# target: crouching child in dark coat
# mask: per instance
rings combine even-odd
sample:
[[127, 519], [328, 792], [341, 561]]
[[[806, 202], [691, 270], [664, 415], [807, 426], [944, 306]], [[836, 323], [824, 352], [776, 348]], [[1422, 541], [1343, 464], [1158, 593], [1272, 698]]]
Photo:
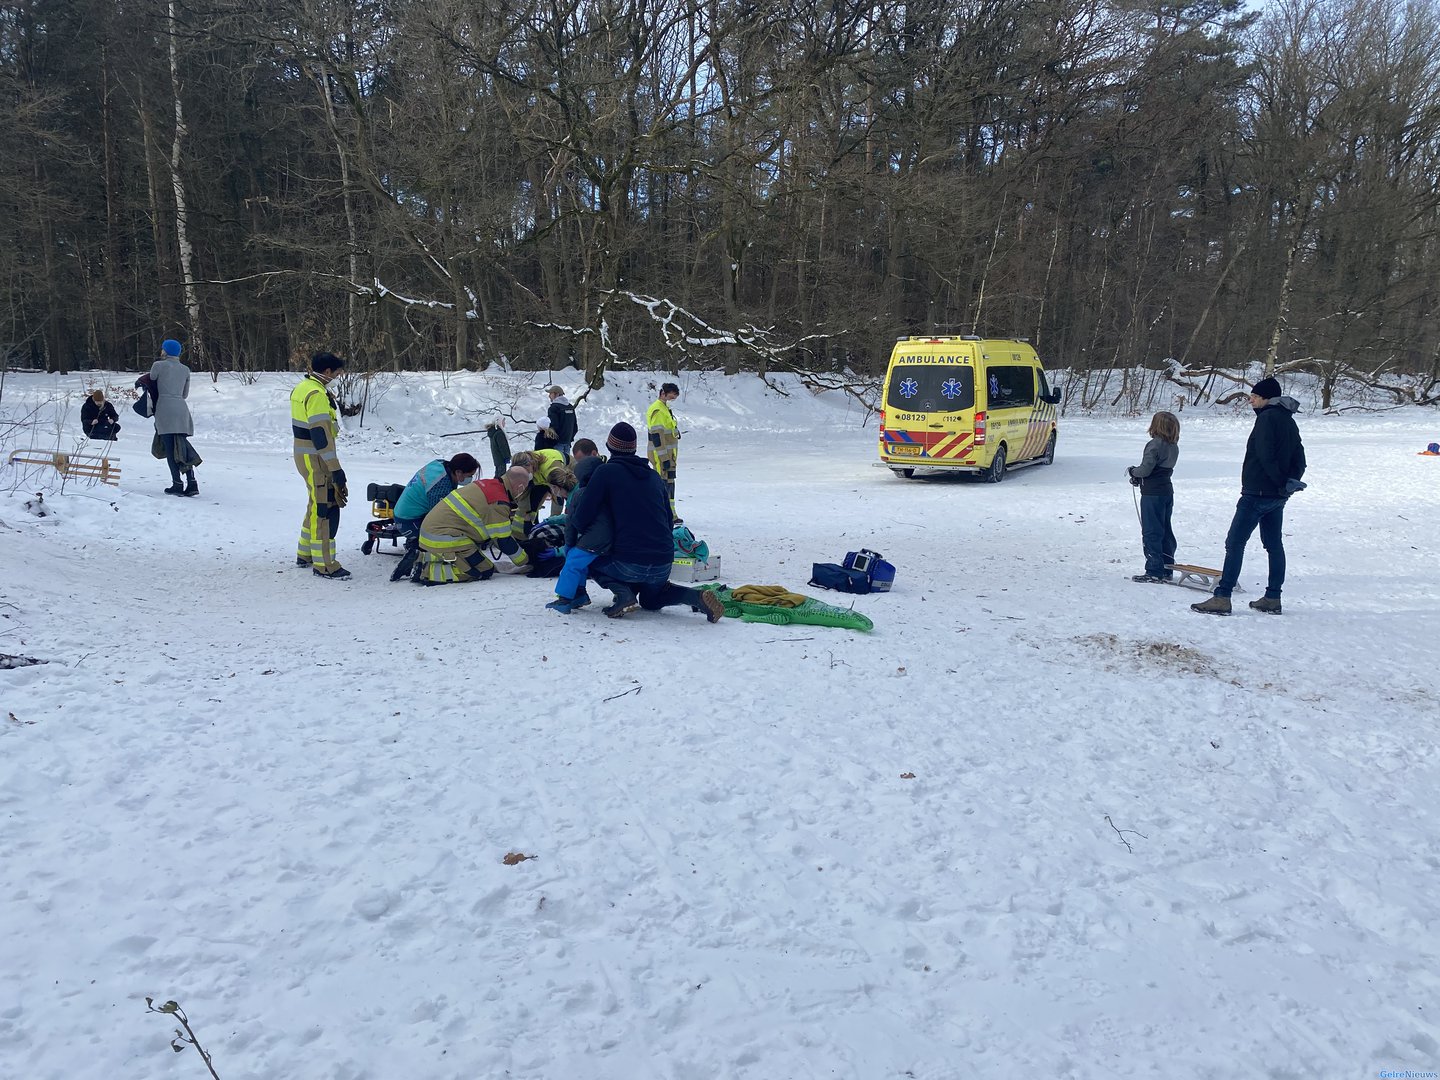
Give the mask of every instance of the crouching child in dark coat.
[[590, 565], [599, 555], [608, 553], [615, 534], [609, 508], [602, 509], [580, 535], [574, 524], [576, 513], [583, 502], [589, 480], [605, 459], [599, 455], [578, 459], [574, 467], [575, 485], [566, 504], [565, 547], [565, 561], [556, 583], [556, 599], [545, 606], [566, 615], [591, 603], [584, 586]]
[[102, 390], [96, 388], [82, 405], [81, 412], [82, 428], [86, 437], [96, 440], [115, 441], [120, 430], [117, 413], [113, 404], [106, 399]]

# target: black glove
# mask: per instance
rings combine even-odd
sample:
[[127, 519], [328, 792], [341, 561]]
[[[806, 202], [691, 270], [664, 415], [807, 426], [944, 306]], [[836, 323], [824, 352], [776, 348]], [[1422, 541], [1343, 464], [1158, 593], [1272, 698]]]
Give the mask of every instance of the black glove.
[[343, 469], [337, 469], [332, 472], [332, 484], [337, 488], [348, 487], [346, 474]]
[[1286, 481], [1284, 493], [1287, 497], [1290, 495], [1303, 490], [1307, 487], [1306, 483], [1296, 478], [1291, 478]]
[[334, 487], [335, 503], [338, 507], [344, 509], [348, 504], [348, 487], [342, 483]]

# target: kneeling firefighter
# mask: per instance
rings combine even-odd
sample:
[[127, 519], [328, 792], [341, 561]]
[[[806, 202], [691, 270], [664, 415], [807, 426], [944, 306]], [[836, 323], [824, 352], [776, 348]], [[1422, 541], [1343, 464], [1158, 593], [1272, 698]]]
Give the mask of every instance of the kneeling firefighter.
[[528, 557], [519, 543], [524, 534], [522, 520], [516, 513], [514, 501], [526, 492], [531, 482], [529, 471], [513, 466], [500, 480], [483, 479], [456, 489], [426, 514], [421, 526], [419, 541], [420, 557], [415, 566], [412, 580], [422, 584], [431, 585], [489, 579], [496, 571], [496, 566], [483, 549], [492, 544], [512, 561], [514, 573], [528, 572]]
[[479, 470], [479, 464], [471, 454], [461, 452], [449, 460], [437, 459], [421, 467], [408, 483], [393, 509], [395, 527], [405, 536], [405, 549], [402, 558], [392, 573], [390, 580], [397, 581], [409, 576], [419, 555], [418, 537], [423, 520], [447, 495], [469, 483]]
[[552, 474], [568, 470], [568, 459], [557, 449], [544, 449], [533, 451], [521, 451], [512, 458], [512, 465], [524, 468], [532, 474], [532, 481], [527, 492], [517, 499], [518, 507], [524, 523], [527, 527], [535, 524], [539, 518], [539, 511], [546, 498], [551, 498], [554, 511], [558, 513], [561, 503], [554, 502], [550, 485]]

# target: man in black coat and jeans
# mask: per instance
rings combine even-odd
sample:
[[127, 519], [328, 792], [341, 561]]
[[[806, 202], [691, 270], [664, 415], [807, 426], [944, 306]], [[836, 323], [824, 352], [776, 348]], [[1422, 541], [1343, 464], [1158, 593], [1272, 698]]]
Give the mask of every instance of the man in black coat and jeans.
[[546, 391], [550, 399], [546, 423], [537, 430], [535, 450], [550, 448], [558, 450], [568, 458], [571, 456], [572, 443], [577, 432], [577, 423], [574, 407], [565, 396], [563, 388], [554, 384]]
[[1283, 396], [1278, 380], [1268, 376], [1252, 386], [1251, 404], [1257, 415], [1248, 441], [1242, 469], [1242, 492], [1225, 541], [1226, 556], [1220, 579], [1210, 600], [1191, 605], [1193, 611], [1228, 616], [1231, 612], [1231, 595], [1242, 568], [1245, 547], [1257, 526], [1269, 559], [1269, 572], [1265, 596], [1248, 604], [1254, 610], [1278, 615], [1282, 613], [1281, 596], [1286, 567], [1282, 536], [1284, 506], [1290, 495], [1306, 487], [1301, 479], [1306, 468], [1305, 454], [1294, 415], [1299, 406], [1294, 398]]
[[682, 604], [705, 614], [711, 624], [723, 617], [723, 605], [715, 592], [676, 585], [668, 580], [674, 554], [671, 510], [666, 486], [647, 459], [637, 456], [637, 434], [632, 426], [621, 421], [612, 428], [606, 442], [611, 458], [595, 471], [586, 488], [584, 497], [569, 523], [582, 535], [601, 514], [608, 513], [615, 529], [610, 551], [590, 564], [589, 574], [596, 584], [613, 592], [616, 601], [604, 610], [607, 616], [617, 619], [639, 608], [654, 610]]

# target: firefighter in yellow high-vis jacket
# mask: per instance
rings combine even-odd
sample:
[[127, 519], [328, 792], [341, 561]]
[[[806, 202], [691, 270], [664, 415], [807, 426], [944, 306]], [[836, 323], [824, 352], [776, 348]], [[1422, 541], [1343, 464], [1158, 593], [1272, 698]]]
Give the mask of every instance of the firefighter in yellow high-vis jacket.
[[678, 444], [680, 437], [678, 426], [669, 404], [679, 397], [680, 391], [676, 384], [667, 382], [662, 385], [656, 401], [649, 406], [646, 416], [648, 443], [648, 456], [651, 464], [665, 484], [670, 503], [672, 518], [678, 522], [679, 518], [676, 509], [676, 478], [678, 462]]
[[[566, 471], [569, 459], [557, 449], [544, 449], [533, 451], [521, 451], [512, 457], [511, 464], [525, 469], [532, 475], [531, 485], [527, 492], [516, 501], [524, 525], [530, 526], [538, 522], [540, 509], [547, 497], [551, 497], [550, 479], [553, 474]], [[560, 513], [560, 507], [552, 499], [552, 513]]]
[[520, 467], [511, 467], [500, 480], [483, 479], [458, 487], [427, 513], [421, 525], [419, 542], [421, 557], [415, 566], [412, 580], [427, 586], [489, 579], [498, 569], [484, 549], [492, 545], [509, 558], [512, 573], [529, 573], [529, 559], [520, 543], [525, 531], [513, 501], [524, 494], [532, 481], [529, 472]]
[[335, 552], [335, 536], [338, 531], [340, 511], [348, 501], [347, 479], [338, 459], [336, 444], [338, 421], [336, 403], [326, 387], [343, 371], [345, 361], [327, 352], [319, 352], [312, 357], [311, 372], [293, 389], [290, 399], [295, 466], [307, 485], [307, 505], [298, 545], [296, 565], [311, 567], [317, 576], [335, 579], [349, 578], [351, 573], [338, 563]]

